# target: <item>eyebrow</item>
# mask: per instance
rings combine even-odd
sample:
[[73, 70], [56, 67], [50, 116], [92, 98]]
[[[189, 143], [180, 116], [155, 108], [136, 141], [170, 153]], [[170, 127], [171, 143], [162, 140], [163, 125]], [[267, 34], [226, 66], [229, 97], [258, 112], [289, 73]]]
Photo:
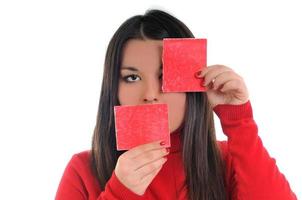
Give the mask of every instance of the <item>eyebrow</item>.
[[139, 71], [137, 68], [129, 66], [124, 66], [120, 69], [124, 70], [137, 71]]
[[[132, 66], [122, 66], [121, 70], [125, 70], [136, 71], [140, 71], [138, 69]], [[160, 69], [164, 68], [161, 66], [163, 66], [161, 63], [160, 68]]]

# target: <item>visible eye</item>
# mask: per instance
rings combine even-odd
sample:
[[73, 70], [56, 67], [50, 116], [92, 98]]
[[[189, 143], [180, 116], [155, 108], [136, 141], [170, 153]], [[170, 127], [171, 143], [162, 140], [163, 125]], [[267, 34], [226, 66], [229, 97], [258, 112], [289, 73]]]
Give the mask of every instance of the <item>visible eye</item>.
[[137, 81], [139, 78], [140, 80], [139, 76], [138, 76], [134, 74], [130, 75], [122, 77], [122, 78], [125, 82], [130, 83]]

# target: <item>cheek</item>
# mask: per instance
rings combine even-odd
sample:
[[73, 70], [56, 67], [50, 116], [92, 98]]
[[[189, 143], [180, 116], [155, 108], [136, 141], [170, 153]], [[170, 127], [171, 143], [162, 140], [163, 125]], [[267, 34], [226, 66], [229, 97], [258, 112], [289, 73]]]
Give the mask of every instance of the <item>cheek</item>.
[[[119, 85], [118, 94], [118, 99], [121, 105], [137, 105], [139, 102], [139, 90], [136, 86], [135, 88], [132, 84], [131, 86], [124, 83], [120, 83]], [[130, 94], [132, 95], [129, 95]]]

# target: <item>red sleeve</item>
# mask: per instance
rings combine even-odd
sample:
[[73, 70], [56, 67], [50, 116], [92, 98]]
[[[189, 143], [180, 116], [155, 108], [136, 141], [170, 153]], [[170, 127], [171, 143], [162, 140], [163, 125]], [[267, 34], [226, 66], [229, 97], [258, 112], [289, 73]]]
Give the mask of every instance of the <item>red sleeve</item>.
[[145, 200], [147, 199], [145, 195], [141, 196], [134, 193], [123, 185], [118, 179], [115, 174], [114, 171], [113, 173], [105, 188], [105, 191], [101, 193], [98, 199], [96, 200], [127, 200], [131, 199], [136, 200]]
[[96, 186], [96, 180], [91, 174], [90, 169], [88, 166], [88, 160], [82, 160], [76, 153], [71, 159], [68, 164], [61, 179], [56, 195], [56, 200], [86, 200], [90, 199], [103, 200], [126, 200], [130, 199], [135, 200], [139, 200], [146, 199], [145, 196], [141, 196], [134, 193], [123, 185], [116, 176], [114, 172], [113, 172], [111, 177], [107, 183], [104, 191], [100, 192], [96, 192], [94, 188], [98, 186]]
[[273, 157], [272, 159], [264, 147], [260, 138], [258, 135], [258, 129], [253, 117], [252, 109], [250, 101], [241, 105], [218, 105], [213, 109], [219, 118], [221, 123], [224, 134], [228, 137], [227, 144], [232, 167], [234, 172], [233, 174], [231, 186], [236, 187], [231, 189], [235, 194], [231, 194], [232, 198], [236, 200], [242, 199], [277, 200], [295, 200], [297, 199], [295, 195], [291, 190], [290, 186], [285, 177], [279, 170]]

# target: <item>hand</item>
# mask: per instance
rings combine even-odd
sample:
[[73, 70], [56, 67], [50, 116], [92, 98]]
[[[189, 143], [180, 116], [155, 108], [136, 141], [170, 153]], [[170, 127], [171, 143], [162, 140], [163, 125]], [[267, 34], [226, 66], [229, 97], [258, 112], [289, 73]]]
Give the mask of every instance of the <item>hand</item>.
[[231, 68], [221, 65], [213, 65], [206, 68], [204, 68], [200, 74], [198, 70], [196, 77], [199, 78], [204, 79], [204, 82], [200, 83], [208, 89], [206, 93], [212, 108], [219, 104], [227, 104], [238, 105], [246, 103], [249, 99], [249, 96], [247, 88], [242, 77], [235, 73]]
[[163, 165], [168, 159], [164, 157], [169, 153], [167, 149], [160, 144], [160, 141], [146, 144], [135, 147], [124, 153], [120, 156], [117, 162], [115, 170], [116, 175], [119, 180], [123, 184], [129, 189], [135, 193], [139, 195], [143, 195], [151, 182], [161, 169]]

